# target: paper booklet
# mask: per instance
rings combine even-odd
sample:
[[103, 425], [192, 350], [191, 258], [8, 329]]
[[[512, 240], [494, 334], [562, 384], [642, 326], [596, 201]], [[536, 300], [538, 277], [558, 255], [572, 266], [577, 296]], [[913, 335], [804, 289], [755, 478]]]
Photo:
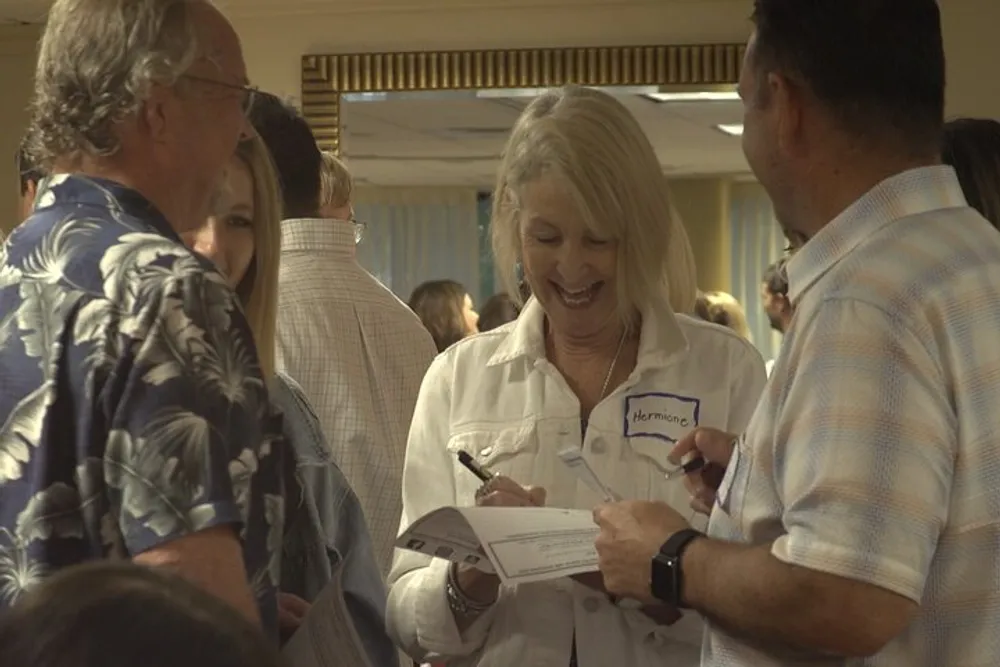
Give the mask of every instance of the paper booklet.
[[416, 521], [397, 539], [396, 546], [454, 562], [468, 564], [488, 573], [496, 573], [503, 584], [525, 583], [559, 578], [598, 570], [598, 558], [594, 545], [599, 529], [594, 523], [591, 511], [540, 507], [443, 507], [429, 513]]
[[333, 574], [333, 580], [325, 586], [318, 597], [314, 600], [301, 625], [283, 647], [281, 653], [283, 664], [289, 667], [372, 667], [346, 605], [342, 580], [343, 566], [338, 566]]

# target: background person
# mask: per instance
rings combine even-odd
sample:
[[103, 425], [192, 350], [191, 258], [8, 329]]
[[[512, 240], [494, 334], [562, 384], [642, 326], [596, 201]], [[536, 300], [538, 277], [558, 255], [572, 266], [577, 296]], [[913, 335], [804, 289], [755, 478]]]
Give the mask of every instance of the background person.
[[729, 328], [744, 338], [753, 341], [743, 308], [733, 295], [720, 291], [699, 292], [694, 311], [701, 319]]
[[517, 319], [520, 309], [516, 302], [505, 291], [489, 297], [479, 311], [478, 328], [480, 332], [490, 331]]
[[[251, 110], [252, 123], [272, 154], [282, 188], [281, 258], [278, 284], [277, 367], [300, 384], [317, 415], [332, 456], [361, 501], [381, 573], [387, 575], [392, 557], [401, 509], [400, 489], [406, 438], [421, 380], [435, 353], [432, 340], [415, 315], [356, 261], [359, 226], [351, 211], [349, 195], [330, 193], [331, 202], [347, 201], [329, 220], [320, 214], [324, 161], [307, 122], [296, 109], [272, 95], [260, 95]], [[341, 171], [330, 183], [352, 183], [344, 165], [338, 161], [331, 165]]]
[[19, 203], [20, 219], [24, 220], [30, 216], [40, 182], [45, 174], [35, 166], [28, 152], [26, 138], [21, 143], [15, 156], [16, 167], [19, 175]]
[[[295, 474], [286, 477], [286, 523], [280, 582], [279, 605], [286, 634], [294, 632], [312, 603], [337, 576], [342, 584], [347, 615], [343, 634], [326, 638], [333, 645], [326, 647], [332, 654], [352, 655], [364, 650], [372, 667], [385, 667], [396, 664], [396, 652], [385, 632], [384, 615], [386, 593], [360, 503], [330, 453], [318, 421], [301, 388], [287, 374], [275, 372], [274, 357], [280, 245], [281, 200], [270, 156], [260, 137], [241, 143], [236, 156], [231, 160], [215, 214], [205, 219], [202, 226], [184, 235], [185, 243], [214, 262], [243, 303], [260, 352], [261, 366], [273, 399], [282, 413], [285, 439], [294, 454]], [[350, 642], [352, 646], [338, 646], [338, 642]]]
[[1000, 122], [993, 119], [960, 118], [944, 124], [943, 161], [955, 169], [964, 194], [970, 205], [979, 211], [995, 227], [1000, 228]]
[[473, 302], [463, 285], [453, 280], [434, 280], [422, 283], [413, 290], [408, 305], [419, 318], [433, 339], [439, 353], [460, 340], [478, 332], [479, 315], [475, 310]]

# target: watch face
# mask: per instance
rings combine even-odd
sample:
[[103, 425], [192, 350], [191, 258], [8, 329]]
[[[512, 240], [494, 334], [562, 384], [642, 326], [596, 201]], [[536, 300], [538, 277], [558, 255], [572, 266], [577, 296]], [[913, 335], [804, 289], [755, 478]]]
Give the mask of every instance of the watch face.
[[651, 594], [658, 599], [669, 604], [676, 604], [676, 571], [678, 558], [659, 554], [653, 559], [652, 566]]

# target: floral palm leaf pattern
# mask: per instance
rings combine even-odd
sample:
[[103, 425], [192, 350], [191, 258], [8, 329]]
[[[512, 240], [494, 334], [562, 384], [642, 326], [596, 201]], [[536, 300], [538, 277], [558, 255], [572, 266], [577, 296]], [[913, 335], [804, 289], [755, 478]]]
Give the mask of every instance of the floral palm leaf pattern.
[[275, 595], [284, 518], [279, 419], [271, 413], [250, 330], [232, 292], [212, 266], [186, 249], [164, 218], [140, 195], [108, 181], [56, 175], [45, 183], [32, 217], [13, 232], [0, 250], [0, 607], [14, 603], [23, 591], [54, 570], [91, 559], [128, 557], [199, 530], [230, 524], [238, 529], [244, 545], [245, 564], [266, 625], [276, 629]]

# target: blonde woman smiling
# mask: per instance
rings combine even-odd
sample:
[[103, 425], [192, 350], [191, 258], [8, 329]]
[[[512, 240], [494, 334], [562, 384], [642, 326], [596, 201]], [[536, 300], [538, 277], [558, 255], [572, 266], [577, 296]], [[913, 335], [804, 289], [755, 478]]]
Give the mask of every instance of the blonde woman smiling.
[[[319, 425], [300, 388], [289, 376], [275, 372], [276, 294], [279, 264], [281, 203], [276, 176], [267, 149], [259, 137], [243, 143], [227, 169], [225, 186], [219, 196], [216, 215], [206, 219], [202, 226], [183, 236], [186, 243], [213, 261], [239, 296], [254, 334], [264, 377], [269, 380], [269, 394], [284, 414], [284, 433], [295, 454], [295, 475], [286, 477], [286, 525], [280, 582], [282, 627], [286, 634], [294, 630], [310, 603], [340, 570], [349, 617], [341, 621], [354, 627], [334, 639], [336, 653], [352, 664], [391, 667], [398, 665], [397, 655], [384, 630], [385, 589], [374, 558], [371, 540], [358, 499], [328, 452]], [[361, 639], [360, 647], [352, 638], [356, 636]]]
[[[663, 480], [671, 445], [697, 425], [713, 425], [740, 433], [751, 415], [765, 381], [764, 364], [755, 349], [739, 335], [688, 316], [695, 301], [695, 273], [689, 241], [669, 199], [661, 165], [637, 122], [615, 98], [595, 90], [572, 87], [546, 93], [529, 105], [513, 128], [498, 172], [492, 220], [494, 255], [511, 294], [519, 294], [517, 275], [521, 270], [532, 295], [516, 324], [462, 340], [437, 357], [424, 379], [410, 432], [403, 482], [403, 528], [436, 507], [451, 505], [546, 505], [589, 509], [601, 502], [557, 458], [562, 448], [577, 447], [605, 482], [625, 498], [663, 501], [688, 511], [689, 495], [681, 483]], [[495, 576], [414, 553], [399, 551], [391, 575], [387, 622], [396, 641], [416, 659], [445, 660], [453, 666], [684, 667], [698, 665], [702, 621], [664, 607], [639, 608], [610, 599], [595, 576], [501, 588]], [[500, 476], [484, 488], [455, 458], [463, 450]]]

